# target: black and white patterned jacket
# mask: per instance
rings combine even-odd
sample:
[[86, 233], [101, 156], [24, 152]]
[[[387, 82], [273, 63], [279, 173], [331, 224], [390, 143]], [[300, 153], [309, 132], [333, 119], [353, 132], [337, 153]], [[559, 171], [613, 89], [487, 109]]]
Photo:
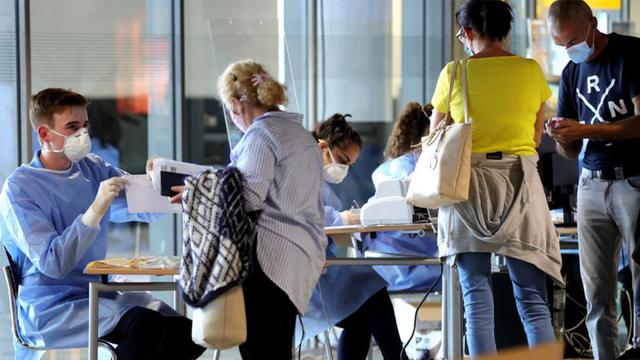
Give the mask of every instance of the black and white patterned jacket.
[[230, 288], [241, 283], [250, 273], [252, 267], [255, 230], [258, 213], [245, 211], [245, 202], [243, 191], [242, 173], [232, 166], [212, 171], [206, 171], [194, 177], [190, 177], [185, 180], [185, 190], [182, 197], [183, 211], [183, 253], [181, 262], [179, 283], [183, 299], [188, 304], [195, 307], [202, 307]]

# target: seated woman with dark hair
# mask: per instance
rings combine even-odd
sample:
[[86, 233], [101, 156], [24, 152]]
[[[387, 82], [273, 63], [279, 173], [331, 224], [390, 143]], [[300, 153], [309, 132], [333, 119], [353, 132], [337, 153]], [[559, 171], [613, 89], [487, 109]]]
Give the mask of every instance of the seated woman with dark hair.
[[[414, 171], [420, 148], [412, 147], [421, 142], [421, 137], [429, 134], [430, 118], [433, 107], [429, 104], [423, 106], [416, 102], [411, 102], [406, 105], [394, 126], [385, 151], [385, 161], [372, 173], [372, 179], [376, 187], [383, 181], [393, 179], [401, 179], [409, 177]], [[382, 232], [374, 239], [367, 238], [364, 245], [367, 250], [381, 253], [420, 256], [436, 256], [438, 250], [435, 236], [415, 237], [397, 231], [395, 232]], [[439, 266], [378, 266], [374, 269], [390, 284], [389, 291], [422, 291], [428, 289], [440, 275]]]
[[[386, 286], [387, 282], [369, 266], [331, 266], [320, 278], [303, 321], [306, 338], [313, 336], [334, 325], [343, 329], [340, 337], [338, 349], [338, 359], [366, 359], [369, 350], [371, 337], [374, 337], [384, 358], [397, 359], [402, 349], [402, 344], [398, 331], [393, 307]], [[358, 160], [362, 144], [360, 136], [346, 121], [347, 115], [336, 114], [319, 125], [314, 134], [323, 155], [324, 171], [322, 192], [325, 208], [326, 226], [338, 226], [356, 223], [360, 220], [349, 211], [340, 211], [341, 205], [340, 200], [330, 187], [328, 183], [340, 183], [346, 176], [350, 167]], [[339, 250], [335, 243], [330, 239], [326, 254], [326, 258], [336, 258], [335, 253]]]

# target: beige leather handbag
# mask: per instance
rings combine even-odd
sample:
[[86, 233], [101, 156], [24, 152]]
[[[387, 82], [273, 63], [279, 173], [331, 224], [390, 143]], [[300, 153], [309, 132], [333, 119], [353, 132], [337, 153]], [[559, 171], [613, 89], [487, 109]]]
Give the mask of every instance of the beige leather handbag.
[[228, 290], [210, 302], [202, 308], [195, 308], [193, 312], [192, 333], [192, 340], [197, 344], [207, 348], [218, 349], [225, 349], [240, 345], [246, 341], [247, 335], [247, 328], [244, 299], [242, 286], [238, 285]]
[[414, 206], [424, 208], [437, 208], [468, 200], [470, 176], [470, 164], [472, 144], [472, 121], [469, 116], [467, 82], [467, 59], [462, 61], [462, 88], [465, 123], [454, 123], [450, 113], [450, 104], [459, 61], [453, 62], [446, 109], [446, 116], [430, 134], [421, 139], [422, 153], [419, 158], [408, 189], [407, 201]]

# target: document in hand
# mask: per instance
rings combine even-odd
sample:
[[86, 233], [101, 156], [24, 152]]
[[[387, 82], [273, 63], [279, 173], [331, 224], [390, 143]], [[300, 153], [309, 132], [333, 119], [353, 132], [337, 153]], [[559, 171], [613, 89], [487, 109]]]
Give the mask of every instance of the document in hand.
[[141, 175], [126, 175], [122, 177], [129, 181], [125, 187], [125, 191], [128, 208], [129, 213], [180, 213], [182, 209], [181, 204], [171, 204], [169, 197], [161, 196], [159, 192], [154, 188], [148, 175], [145, 174]]
[[173, 192], [170, 187], [184, 185], [184, 179], [189, 176], [196, 175], [204, 171], [215, 169], [211, 166], [205, 166], [161, 158], [154, 160], [151, 176], [154, 188], [160, 191], [161, 196], [172, 196], [177, 193]]

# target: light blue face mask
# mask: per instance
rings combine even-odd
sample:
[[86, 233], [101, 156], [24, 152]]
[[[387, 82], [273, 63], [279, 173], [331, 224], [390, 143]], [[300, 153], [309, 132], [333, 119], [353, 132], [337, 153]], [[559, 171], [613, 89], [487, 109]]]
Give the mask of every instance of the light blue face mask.
[[469, 45], [468, 42], [465, 42], [464, 45], [464, 50], [467, 55], [470, 56], [470, 57], [475, 55], [473, 51]]
[[468, 42], [469, 41], [465, 41], [466, 36], [465, 35], [464, 30], [465, 29], [461, 28], [460, 29], [456, 35], [457, 40], [462, 44], [465, 52], [468, 56], [473, 56], [474, 54]]
[[595, 48], [595, 30], [593, 33], [593, 47], [589, 46], [587, 41], [591, 32], [591, 27], [590, 25], [585, 41], [570, 47], [566, 49], [568, 56], [573, 63], [579, 64], [584, 62], [592, 56], [594, 52]]

